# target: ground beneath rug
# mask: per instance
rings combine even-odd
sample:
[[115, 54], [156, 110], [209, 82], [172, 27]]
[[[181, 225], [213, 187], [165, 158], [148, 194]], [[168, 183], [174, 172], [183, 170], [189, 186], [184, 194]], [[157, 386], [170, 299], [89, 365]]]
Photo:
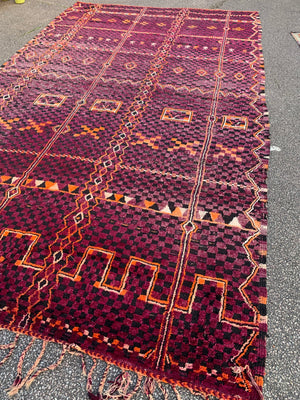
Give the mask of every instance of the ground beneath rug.
[[[98, 394], [93, 393], [91, 384], [93, 369], [88, 374], [88, 391], [92, 399], [129, 399], [140, 390], [151, 399], [156, 385], [166, 382], [188, 388], [195, 393], [230, 400], [261, 400], [265, 357], [266, 313], [266, 178], [269, 150], [267, 109], [265, 103], [260, 20], [257, 12], [187, 9], [167, 9], [88, 4], [78, 2], [59, 16], [2, 67], [0, 77], [0, 151], [1, 155], [0, 198], [1, 225], [0, 230], [0, 326], [17, 333], [16, 339], [4, 347], [11, 355], [20, 333], [64, 344], [60, 362], [67, 350], [107, 362]], [[27, 347], [20, 358], [16, 379], [9, 392], [14, 394], [42, 372], [38, 367], [43, 351], [24, 379], [21, 372]], [[111, 363], [123, 371], [113, 383], [105, 382]]]

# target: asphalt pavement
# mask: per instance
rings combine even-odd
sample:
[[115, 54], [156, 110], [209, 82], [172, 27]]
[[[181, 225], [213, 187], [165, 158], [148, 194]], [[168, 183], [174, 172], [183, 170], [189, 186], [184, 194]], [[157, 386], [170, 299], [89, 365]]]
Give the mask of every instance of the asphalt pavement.
[[[300, 48], [289, 32], [300, 32], [300, 0], [174, 0], [134, 0], [102, 1], [92, 0], [87, 2], [162, 7], [183, 7], [259, 11], [263, 29], [263, 52], [265, 60], [266, 80], [266, 96], [271, 126], [271, 154], [268, 178], [269, 195], [268, 208], [268, 255], [267, 259], [268, 277], [268, 309], [269, 325], [267, 347], [268, 351], [264, 392], [265, 400], [296, 400], [300, 398], [299, 372], [299, 229], [299, 181], [299, 167], [300, 131], [299, 127], [300, 101]], [[74, 0], [26, 0], [24, 4], [18, 5], [12, 0], [0, 0], [0, 65], [4, 62], [32, 38], [62, 11], [73, 4]], [[20, 400], [83, 400], [87, 398], [85, 387], [86, 378], [82, 376], [80, 358], [74, 355], [67, 355], [63, 363], [56, 370], [44, 373], [33, 383], [29, 390], [22, 389], [15, 399]], [[21, 353], [30, 339], [24, 336], [9, 361], [0, 368], [0, 400], [8, 400], [5, 389], [11, 384], [16, 376], [16, 366]], [[57, 358], [61, 350], [58, 344], [50, 344], [46, 354], [42, 361], [42, 366], [48, 365]], [[41, 343], [36, 343], [25, 362], [25, 368], [30, 366], [40, 350]], [[13, 338], [13, 334], [7, 331], [0, 331], [0, 344], [7, 342]], [[181, 390], [182, 400], [193, 399], [187, 391]], [[99, 373], [102, 366], [98, 365]]]

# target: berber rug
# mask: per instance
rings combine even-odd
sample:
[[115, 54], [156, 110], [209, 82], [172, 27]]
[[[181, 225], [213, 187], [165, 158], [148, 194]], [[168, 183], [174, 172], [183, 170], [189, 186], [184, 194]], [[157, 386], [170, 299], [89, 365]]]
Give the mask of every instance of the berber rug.
[[[0, 229], [0, 327], [17, 333], [14, 341], [0, 347], [6, 351], [2, 365], [13, 352], [21, 333], [33, 338], [20, 357], [15, 380], [8, 389], [10, 396], [24, 389], [45, 370], [38, 367], [48, 342], [62, 343], [61, 357], [49, 369], [63, 363], [64, 356], [69, 350], [82, 357], [83, 370], [87, 375], [87, 391], [91, 399], [111, 399], [152, 398], [157, 389], [166, 400], [170, 394], [164, 383], [170, 383], [175, 397], [180, 398], [179, 385], [202, 397], [229, 400], [261, 400], [265, 361], [266, 311], [266, 179], [269, 157], [268, 120], [265, 98], [260, 19], [257, 12], [190, 9], [143, 8], [135, 6], [90, 4], [78, 2], [60, 15], [2, 66], [0, 77], [0, 152], [1, 156], [0, 197], [1, 224]], [[43, 338], [43, 349], [26, 375], [22, 370], [25, 356], [33, 342]], [[97, 392], [92, 385], [98, 360], [107, 363]], [[121, 372], [112, 383], [107, 378], [111, 366], [118, 366]], [[89, 355], [94, 361], [92, 369], [87, 369], [85, 361]]]

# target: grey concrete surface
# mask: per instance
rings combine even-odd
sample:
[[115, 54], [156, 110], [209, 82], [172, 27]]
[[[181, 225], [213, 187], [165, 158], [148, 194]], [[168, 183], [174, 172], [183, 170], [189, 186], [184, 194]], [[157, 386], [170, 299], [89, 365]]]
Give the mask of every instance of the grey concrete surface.
[[[265, 59], [266, 77], [266, 97], [270, 115], [272, 148], [268, 181], [269, 190], [268, 245], [268, 306], [269, 326], [267, 346], [268, 353], [264, 391], [265, 400], [296, 400], [300, 398], [299, 374], [299, 271], [299, 174], [299, 154], [300, 72], [300, 48], [291, 36], [290, 31], [300, 32], [300, 0], [165, 0], [121, 0], [99, 1], [95, 0], [85, 2], [172, 7], [217, 8], [235, 10], [259, 10], [263, 28], [263, 51]], [[72, 0], [28, 0], [22, 5], [16, 5], [13, 0], [0, 0], [0, 65], [4, 62], [62, 11], [75, 2]], [[19, 400], [86, 400], [85, 379], [81, 374], [80, 361], [79, 357], [68, 355], [61, 366], [52, 372], [46, 372], [36, 380], [28, 391], [23, 389], [15, 398]], [[5, 390], [13, 382], [18, 358], [29, 339], [25, 336], [11, 358], [0, 370], [0, 400], [8, 399]], [[44, 365], [49, 365], [59, 354], [59, 346], [51, 343], [42, 361]], [[36, 344], [26, 361], [28, 367], [38, 352], [40, 344]], [[14, 334], [3, 330], [0, 334], [0, 343], [7, 342]], [[191, 398], [184, 390], [181, 394], [184, 400]]]

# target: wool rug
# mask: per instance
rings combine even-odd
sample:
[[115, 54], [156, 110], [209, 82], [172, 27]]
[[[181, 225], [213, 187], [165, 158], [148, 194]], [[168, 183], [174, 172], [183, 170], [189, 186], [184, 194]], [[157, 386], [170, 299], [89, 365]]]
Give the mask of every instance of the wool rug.
[[[5, 64], [1, 68], [0, 126], [1, 182], [0, 273], [0, 327], [16, 332], [16, 339], [0, 349], [8, 350], [3, 363], [10, 357], [20, 333], [43, 339], [45, 344], [35, 363], [25, 377], [21, 370], [29, 344], [20, 357], [16, 380], [8, 390], [12, 396], [43, 372], [38, 366], [48, 341], [64, 344], [58, 366], [68, 350], [81, 354], [85, 373], [85, 355], [91, 356], [95, 362], [87, 377], [87, 388], [91, 399], [129, 399], [139, 393], [151, 399], [157, 386], [166, 400], [169, 396], [161, 382], [171, 383], [179, 400], [178, 385], [207, 398], [212, 395], [219, 399], [236, 400], [262, 400], [265, 353], [266, 319], [266, 178], [269, 154], [268, 119], [265, 101], [261, 29], [258, 12], [187, 9], [146, 8], [120, 5], [95, 5], [78, 2], [59, 16]], [[99, 358], [106, 363], [98, 394], [92, 388], [93, 372]], [[106, 378], [111, 364], [120, 367], [122, 371], [113, 383]]]

